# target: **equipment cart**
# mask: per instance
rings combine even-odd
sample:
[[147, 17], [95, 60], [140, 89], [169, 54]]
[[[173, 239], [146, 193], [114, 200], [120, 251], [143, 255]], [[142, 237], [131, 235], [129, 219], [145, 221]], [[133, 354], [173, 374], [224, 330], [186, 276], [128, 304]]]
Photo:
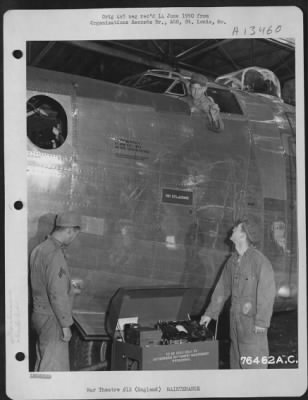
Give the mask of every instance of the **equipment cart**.
[[122, 288], [118, 290], [111, 300], [106, 318], [106, 325], [108, 333], [112, 335], [111, 370], [169, 370], [218, 369], [219, 362], [218, 355], [218, 341], [204, 326], [200, 326], [198, 322], [190, 320], [190, 313], [196, 297], [196, 289], [177, 287], [151, 287], [147, 288]]

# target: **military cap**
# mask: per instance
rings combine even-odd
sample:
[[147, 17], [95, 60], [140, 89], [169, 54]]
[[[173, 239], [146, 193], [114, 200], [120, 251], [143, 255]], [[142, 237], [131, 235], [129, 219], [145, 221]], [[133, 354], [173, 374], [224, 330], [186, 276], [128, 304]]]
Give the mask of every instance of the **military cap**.
[[254, 217], [250, 216], [248, 216], [242, 219], [241, 222], [242, 228], [250, 242], [255, 243], [260, 241], [260, 229], [259, 225]]
[[70, 211], [69, 211], [57, 215], [56, 220], [56, 226], [59, 227], [81, 227], [81, 219], [80, 215], [74, 212]]
[[191, 77], [190, 85], [191, 84], [195, 84], [195, 83], [199, 84], [203, 86], [207, 85], [209, 81], [208, 78], [201, 74], [197, 73], [193, 73]]

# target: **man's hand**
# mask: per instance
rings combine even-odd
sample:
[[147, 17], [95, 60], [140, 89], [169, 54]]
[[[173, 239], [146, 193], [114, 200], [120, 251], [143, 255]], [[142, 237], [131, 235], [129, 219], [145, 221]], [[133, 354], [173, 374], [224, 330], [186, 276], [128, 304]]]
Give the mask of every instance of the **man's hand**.
[[202, 314], [200, 321], [200, 325], [205, 325], [207, 327], [210, 322], [212, 318], [208, 316], [205, 313], [203, 316]]
[[83, 280], [81, 279], [72, 279], [71, 282], [71, 293], [74, 295], [79, 295], [81, 292], [83, 288]]
[[257, 326], [254, 327], [254, 331], [256, 334], [260, 333], [264, 333], [266, 330], [266, 328]]
[[195, 106], [191, 106], [191, 113], [200, 112], [198, 108]]
[[72, 336], [71, 329], [70, 327], [64, 327], [66, 328], [62, 328], [63, 336], [62, 335], [62, 340], [66, 342], [69, 342]]
[[215, 103], [213, 104], [211, 104], [210, 107], [209, 112], [212, 118], [215, 122], [219, 119], [220, 114], [220, 110], [218, 105]]

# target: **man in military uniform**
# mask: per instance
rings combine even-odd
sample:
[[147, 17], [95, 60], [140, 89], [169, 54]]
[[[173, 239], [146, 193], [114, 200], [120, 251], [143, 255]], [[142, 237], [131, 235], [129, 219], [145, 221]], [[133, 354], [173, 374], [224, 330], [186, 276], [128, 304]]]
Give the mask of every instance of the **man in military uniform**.
[[32, 323], [38, 337], [36, 348], [36, 360], [35, 371], [69, 371], [69, 353], [68, 345], [71, 338], [72, 312], [73, 289], [71, 286], [71, 281], [65, 254], [65, 247], [69, 245], [76, 237], [80, 230], [81, 224], [81, 220], [79, 216], [72, 212], [67, 212], [56, 216], [55, 227], [53, 231], [44, 242], [35, 247], [30, 256], [30, 269], [33, 303], [33, 308]]
[[270, 324], [276, 291], [273, 271], [270, 261], [251, 244], [259, 241], [259, 231], [257, 225], [251, 217], [240, 221], [235, 225], [230, 239], [234, 243], [236, 251], [230, 258], [225, 267], [214, 291], [209, 306], [199, 322], [207, 326], [212, 319], [217, 319], [226, 300], [231, 296], [230, 329], [231, 346], [230, 351], [230, 367], [234, 369], [239, 368], [267, 368], [267, 360], [269, 352], [268, 347], [267, 330]]
[[212, 97], [206, 95], [208, 84], [208, 79], [203, 75], [197, 73], [193, 73], [190, 82], [190, 88], [191, 96], [186, 99], [190, 106], [192, 113], [197, 112], [206, 114], [208, 128], [216, 132], [221, 132], [224, 128], [224, 124], [221, 117], [220, 112], [219, 106], [214, 101]]

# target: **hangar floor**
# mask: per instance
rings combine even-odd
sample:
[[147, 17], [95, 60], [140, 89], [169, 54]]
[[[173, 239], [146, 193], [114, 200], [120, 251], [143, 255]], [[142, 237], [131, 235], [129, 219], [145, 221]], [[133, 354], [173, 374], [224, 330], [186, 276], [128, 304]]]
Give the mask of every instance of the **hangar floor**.
[[[297, 368], [298, 352], [297, 316], [297, 310], [292, 311], [276, 313], [272, 316], [271, 326], [268, 333], [269, 343], [270, 362], [269, 368], [276, 368], [274, 369], [283, 368], [285, 369], [290, 368]], [[220, 369], [229, 369], [229, 344], [228, 340], [220, 340]], [[221, 336], [225, 337], [227, 330], [226, 326], [227, 324], [225, 317], [220, 330]]]

